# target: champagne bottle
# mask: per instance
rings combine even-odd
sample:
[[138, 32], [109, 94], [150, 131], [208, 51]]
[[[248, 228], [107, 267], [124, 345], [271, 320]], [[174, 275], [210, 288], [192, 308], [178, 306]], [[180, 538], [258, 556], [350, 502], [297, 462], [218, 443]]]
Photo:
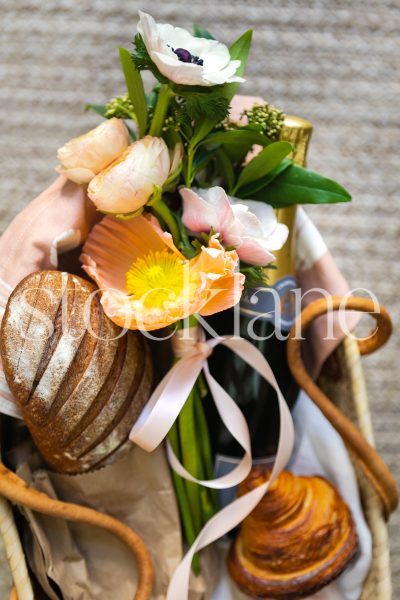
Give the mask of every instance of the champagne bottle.
[[[293, 291], [297, 286], [294, 266], [296, 205], [285, 208], [275, 209], [278, 222], [286, 224], [289, 229], [289, 236], [283, 247], [275, 253], [274, 268], [267, 268], [268, 287], [245, 290], [240, 303], [240, 335], [255, 344], [268, 360], [290, 409], [294, 404], [299, 390], [291, 376], [286, 357], [286, 343], [287, 335], [295, 319], [295, 298]], [[275, 391], [255, 370], [226, 348], [217, 347], [210, 361], [211, 370], [231, 396], [237, 401], [249, 425], [254, 462], [269, 464], [276, 452], [279, 434], [279, 410]], [[229, 471], [243, 453], [242, 449], [233, 439], [221, 422], [217, 414], [212, 411], [210, 403], [209, 412], [210, 433], [215, 454], [216, 474], [221, 475]], [[305, 165], [307, 149], [313, 126], [306, 120], [296, 117], [286, 117], [279, 139], [290, 141], [293, 147], [292, 158], [297, 164]], [[235, 318], [234, 309], [213, 318], [210, 323], [220, 335], [233, 334]]]

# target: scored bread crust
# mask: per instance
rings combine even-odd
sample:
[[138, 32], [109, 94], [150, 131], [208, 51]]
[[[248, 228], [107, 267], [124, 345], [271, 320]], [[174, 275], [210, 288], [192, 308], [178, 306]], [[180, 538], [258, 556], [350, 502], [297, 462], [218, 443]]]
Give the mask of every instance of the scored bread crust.
[[101, 305], [98, 290], [93, 284], [77, 276], [58, 271], [42, 271], [27, 276], [13, 291], [8, 301], [1, 328], [0, 351], [6, 380], [37, 447], [48, 465], [58, 472], [79, 473], [105, 466], [130, 447], [127, 443], [130, 430], [150, 395], [153, 376], [151, 357], [143, 336], [138, 332], [125, 332], [105, 315]]

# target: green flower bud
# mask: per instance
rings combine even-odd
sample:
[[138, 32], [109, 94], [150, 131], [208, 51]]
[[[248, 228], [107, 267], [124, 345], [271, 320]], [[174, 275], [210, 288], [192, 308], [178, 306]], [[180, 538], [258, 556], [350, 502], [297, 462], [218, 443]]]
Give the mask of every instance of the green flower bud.
[[127, 94], [120, 96], [115, 98], [109, 101], [106, 105], [106, 110], [105, 114], [106, 118], [110, 118], [115, 117], [125, 119], [135, 119], [135, 114], [133, 105]]
[[263, 105], [255, 105], [250, 109], [244, 111], [241, 115], [247, 117], [249, 124], [255, 124], [261, 126], [264, 134], [273, 140], [278, 138], [284, 122], [285, 115], [281, 110], [267, 103]]

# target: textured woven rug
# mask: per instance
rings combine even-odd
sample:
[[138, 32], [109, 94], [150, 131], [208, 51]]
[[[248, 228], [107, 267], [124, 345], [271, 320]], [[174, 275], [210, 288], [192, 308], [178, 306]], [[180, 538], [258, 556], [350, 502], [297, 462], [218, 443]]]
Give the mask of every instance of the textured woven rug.
[[[397, 364], [400, 350], [398, 297], [400, 221], [395, 211], [398, 206], [398, 170], [400, 82], [394, 77], [400, 66], [399, 36], [400, 2], [389, 0], [256, 0], [182, 1], [153, 0], [152, 4], [131, 0], [0, 0], [0, 166], [0, 232], [22, 207], [52, 181], [56, 149], [68, 139], [97, 124], [97, 118], [83, 111], [86, 101], [101, 102], [125, 90], [118, 64], [117, 46], [129, 44], [134, 32], [138, 7], [149, 11], [159, 20], [189, 26], [191, 22], [201, 23], [228, 44], [249, 26], [256, 29], [252, 56], [243, 93], [261, 95], [288, 113], [306, 117], [316, 126], [309, 155], [309, 166], [339, 180], [353, 193], [352, 205], [309, 209], [310, 214], [319, 227], [352, 286], [372, 289], [394, 317], [396, 331], [388, 345], [375, 356], [365, 359], [364, 363], [375, 427], [377, 446], [394, 472], [400, 476], [398, 455], [399, 421], [397, 404], [399, 391]], [[400, 519], [398, 513], [391, 520], [394, 591], [393, 598], [400, 598]], [[2, 572], [0, 591], [2, 599], [7, 596], [9, 581], [6, 565]]]

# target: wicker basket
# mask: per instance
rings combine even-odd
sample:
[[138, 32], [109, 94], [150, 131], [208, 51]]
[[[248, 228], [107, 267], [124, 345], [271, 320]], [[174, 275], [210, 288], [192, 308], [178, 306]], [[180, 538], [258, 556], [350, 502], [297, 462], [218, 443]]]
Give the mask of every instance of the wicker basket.
[[[359, 349], [357, 342], [347, 337], [331, 359], [336, 359], [340, 376], [334, 380], [323, 373], [319, 383], [326, 393], [349, 418], [356, 424], [370, 443], [374, 446], [372, 423]], [[370, 482], [355, 464], [365, 516], [371, 532], [373, 541], [373, 557], [370, 571], [365, 583], [361, 600], [390, 600], [392, 596], [391, 589], [391, 576], [388, 531], [382, 508], [382, 504]]]
[[[358, 345], [354, 340], [347, 338], [330, 358], [326, 364], [319, 382], [326, 393], [337, 405], [359, 428], [369, 442], [373, 443], [372, 424]], [[365, 515], [373, 537], [373, 558], [371, 568], [363, 589], [361, 600], [391, 600], [391, 579], [388, 534], [380, 500], [370, 483], [360, 471], [356, 468]], [[32, 600], [34, 597], [23, 550], [10, 506], [6, 500], [0, 498], [0, 528], [15, 586], [9, 600]]]

